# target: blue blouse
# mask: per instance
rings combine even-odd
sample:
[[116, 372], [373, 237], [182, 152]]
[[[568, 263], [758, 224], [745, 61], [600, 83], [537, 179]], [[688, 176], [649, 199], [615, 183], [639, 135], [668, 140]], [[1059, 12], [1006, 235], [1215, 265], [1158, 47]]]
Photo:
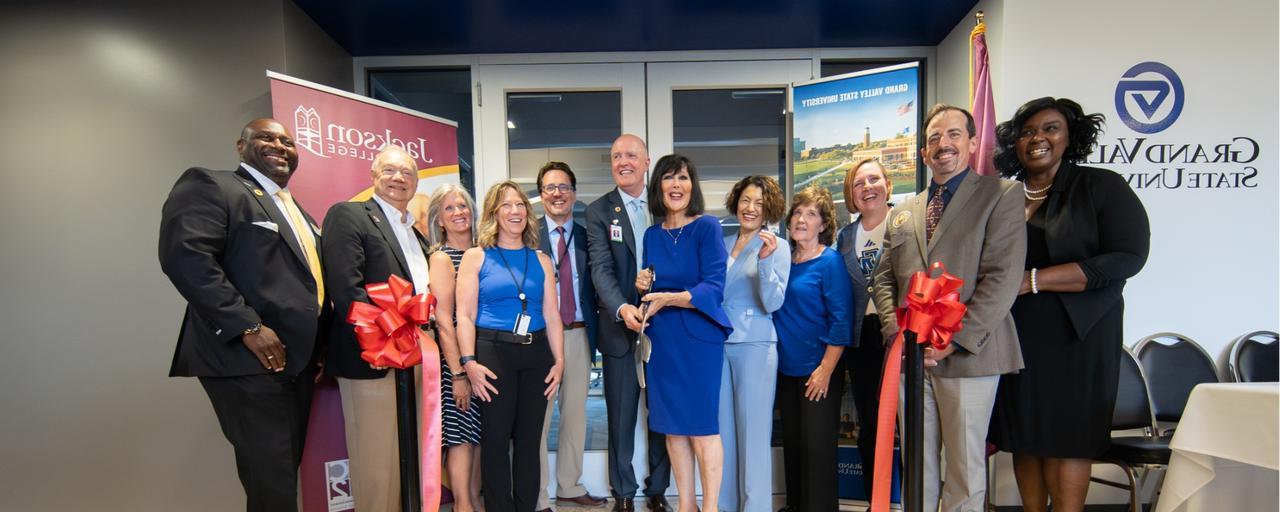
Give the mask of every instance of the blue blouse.
[[791, 265], [790, 277], [782, 307], [773, 314], [773, 321], [779, 336], [779, 372], [789, 376], [808, 376], [819, 365], [828, 345], [849, 346], [851, 342], [849, 325], [853, 292], [843, 259], [837, 252], [825, 247], [820, 255], [808, 261]]
[[[504, 331], [513, 331], [516, 319], [521, 310], [521, 302], [518, 296], [522, 290], [527, 300], [527, 313], [531, 318], [529, 332], [535, 332], [546, 328], [543, 313], [543, 295], [544, 273], [539, 259], [535, 251], [527, 248], [517, 249], [504, 249], [497, 246], [484, 249], [485, 258], [479, 273], [479, 287], [476, 327]], [[517, 287], [514, 277], [522, 282], [521, 287]]]
[[[729, 264], [725, 280], [723, 309], [733, 325], [733, 331], [725, 343], [758, 342], [774, 342], [778, 339], [771, 314], [782, 306], [791, 269], [789, 243], [782, 237], [777, 237], [777, 246], [773, 253], [764, 259], [759, 259], [758, 255], [763, 243], [758, 236], [753, 236], [735, 259]], [[737, 240], [737, 235], [724, 237], [725, 251], [731, 251]]]

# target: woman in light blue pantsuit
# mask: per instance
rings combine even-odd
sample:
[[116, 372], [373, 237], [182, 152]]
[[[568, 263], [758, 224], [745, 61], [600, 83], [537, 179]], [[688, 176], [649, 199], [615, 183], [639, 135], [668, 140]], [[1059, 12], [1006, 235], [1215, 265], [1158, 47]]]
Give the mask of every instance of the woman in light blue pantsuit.
[[750, 176], [737, 183], [726, 200], [726, 208], [737, 217], [740, 227], [739, 234], [723, 239], [730, 256], [724, 289], [724, 310], [733, 325], [733, 332], [725, 343], [726, 362], [722, 374], [719, 422], [724, 451], [724, 468], [719, 505], [720, 511], [768, 512], [772, 510], [772, 469], [771, 432], [778, 360], [776, 348], [777, 338], [771, 314], [782, 306], [790, 269], [790, 249], [787, 241], [764, 229], [766, 224], [778, 222], [785, 212], [785, 200], [776, 180], [763, 176]]

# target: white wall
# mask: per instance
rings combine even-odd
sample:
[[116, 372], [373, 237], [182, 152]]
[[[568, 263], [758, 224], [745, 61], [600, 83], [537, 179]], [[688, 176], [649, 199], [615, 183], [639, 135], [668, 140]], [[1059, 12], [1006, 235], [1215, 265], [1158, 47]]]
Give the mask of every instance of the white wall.
[[[1114, 145], [1120, 137], [1132, 144], [1141, 135], [1127, 127], [1117, 115], [1113, 99], [1117, 82], [1129, 67], [1144, 61], [1162, 61], [1180, 75], [1187, 95], [1181, 116], [1168, 130], [1147, 136], [1149, 144], [1203, 144], [1207, 149], [1241, 135], [1255, 139], [1262, 148], [1256, 162], [1235, 164], [1176, 164], [1193, 171], [1236, 172], [1249, 165], [1258, 169], [1254, 188], [1193, 189], [1137, 189], [1152, 223], [1151, 254], [1144, 270], [1126, 287], [1126, 339], [1129, 344], [1156, 331], [1177, 331], [1199, 341], [1211, 355], [1219, 355], [1233, 337], [1255, 329], [1277, 329], [1278, 231], [1277, 143], [1278, 81], [1277, 3], [1246, 0], [1222, 0], [1209, 5], [1191, 0], [1126, 2], [1084, 0], [1068, 4], [1014, 1], [1005, 5], [1004, 39], [1005, 79], [995, 82], [997, 117], [1007, 120], [1024, 101], [1048, 95], [1074, 98], [1089, 111], [1107, 115], [1106, 145]], [[1159, 171], [1161, 164], [1142, 163], [1099, 165], [1124, 174]]]
[[[937, 47], [937, 102], [970, 108], [969, 93], [969, 48], [970, 34], [975, 24], [975, 14], [980, 11], [984, 13], [990, 70], [997, 113], [1000, 114], [1001, 100], [999, 85], [1003, 82], [1004, 58], [1004, 0], [980, 0]], [[923, 110], [927, 111], [932, 105], [926, 105]]]
[[243, 509], [244, 500], [229, 446], [196, 379], [167, 378], [184, 302], [158, 268], [156, 242], [161, 204], [181, 170], [196, 165], [230, 169], [238, 161], [233, 144], [246, 121], [271, 113], [265, 69], [288, 72], [345, 89], [351, 88], [350, 57], [322, 34], [287, 0], [162, 3], [131, 0], [105, 3], [76, 2], [8, 3], [0, 9], [0, 114], [0, 219], [0, 335], [4, 349], [0, 372], [0, 509], [19, 511], [222, 511]]
[[[1261, 148], [1258, 158], [1250, 163], [1203, 163], [1163, 165], [1146, 161], [1098, 165], [1125, 174], [1159, 172], [1161, 167], [1182, 167], [1199, 172], [1239, 172], [1248, 166], [1258, 169], [1252, 187], [1208, 189], [1135, 189], [1147, 210], [1152, 226], [1151, 253], [1145, 268], [1126, 288], [1125, 344], [1157, 331], [1176, 331], [1197, 340], [1213, 357], [1223, 360], [1229, 340], [1249, 330], [1277, 328], [1278, 233], [1277, 186], [1278, 57], [1276, 2], [1225, 0], [1208, 4], [1188, 0], [1123, 2], [1090, 0], [1065, 3], [983, 0], [974, 9], [986, 11], [997, 118], [1008, 119], [1025, 101], [1044, 96], [1068, 97], [1107, 117], [1107, 132], [1103, 142], [1111, 148], [1122, 138], [1131, 146], [1137, 137], [1147, 137], [1147, 144], [1202, 144], [1208, 150], [1242, 136], [1256, 140]], [[1137, 134], [1120, 120], [1113, 100], [1118, 81], [1131, 66], [1146, 61], [1163, 62], [1180, 76], [1186, 92], [1182, 115], [1169, 129], [1150, 135]], [[973, 25], [972, 12], [939, 47], [938, 101], [967, 105], [968, 34]], [[1006, 456], [998, 466], [995, 500], [999, 506], [1018, 503]], [[1118, 502], [1122, 493], [1096, 485], [1090, 490], [1090, 503]], [[1108, 467], [1096, 466], [1095, 473], [1115, 474]]]

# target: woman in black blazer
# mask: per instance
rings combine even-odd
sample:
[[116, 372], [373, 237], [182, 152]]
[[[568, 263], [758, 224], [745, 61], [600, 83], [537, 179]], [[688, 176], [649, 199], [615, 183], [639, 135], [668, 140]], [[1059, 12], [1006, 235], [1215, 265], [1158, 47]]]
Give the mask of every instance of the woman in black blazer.
[[1089, 484], [1091, 460], [1108, 449], [1122, 346], [1123, 284], [1143, 267], [1148, 253], [1150, 233], [1146, 210], [1122, 177], [1108, 170], [1075, 165], [1089, 156], [1104, 123], [1102, 114], [1086, 115], [1080, 105], [1068, 99], [1040, 98], [1020, 107], [1013, 119], [998, 126], [996, 165], [1003, 175], [1023, 181], [1027, 222], [1027, 261], [1022, 288], [1012, 310], [1026, 366], [1022, 373], [1005, 375], [1000, 384], [992, 430], [997, 446], [1013, 453], [1015, 474], [1025, 511], [1045, 511], [1051, 498], [1055, 512], [1082, 511]]

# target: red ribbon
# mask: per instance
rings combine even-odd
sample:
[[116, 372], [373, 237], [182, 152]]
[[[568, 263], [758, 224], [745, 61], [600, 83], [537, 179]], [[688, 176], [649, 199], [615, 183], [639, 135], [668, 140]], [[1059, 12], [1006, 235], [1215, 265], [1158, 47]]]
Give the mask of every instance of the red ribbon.
[[362, 349], [361, 358], [373, 366], [407, 369], [422, 363], [420, 473], [423, 511], [438, 512], [441, 499], [441, 445], [442, 433], [440, 375], [440, 351], [435, 341], [419, 327], [430, 322], [436, 299], [429, 294], [412, 295], [413, 284], [393, 273], [385, 283], [371, 283], [364, 286], [372, 303], [352, 302], [346, 321], [353, 324], [356, 337]]
[[[967, 308], [959, 299], [959, 291], [963, 284], [962, 280], [948, 273], [941, 262], [934, 262], [929, 272], [921, 271], [914, 273], [909, 281], [905, 306], [897, 309], [896, 314], [899, 331], [892, 344], [886, 357], [880, 392], [880, 404], [878, 412], [871, 512], [887, 512], [889, 508], [892, 475], [893, 437], [898, 407], [904, 334], [908, 330], [917, 334], [917, 343], [930, 345], [936, 350], [945, 350], [950, 344], [953, 336], [962, 329], [962, 319]], [[942, 273], [936, 279], [930, 276], [934, 269]]]

